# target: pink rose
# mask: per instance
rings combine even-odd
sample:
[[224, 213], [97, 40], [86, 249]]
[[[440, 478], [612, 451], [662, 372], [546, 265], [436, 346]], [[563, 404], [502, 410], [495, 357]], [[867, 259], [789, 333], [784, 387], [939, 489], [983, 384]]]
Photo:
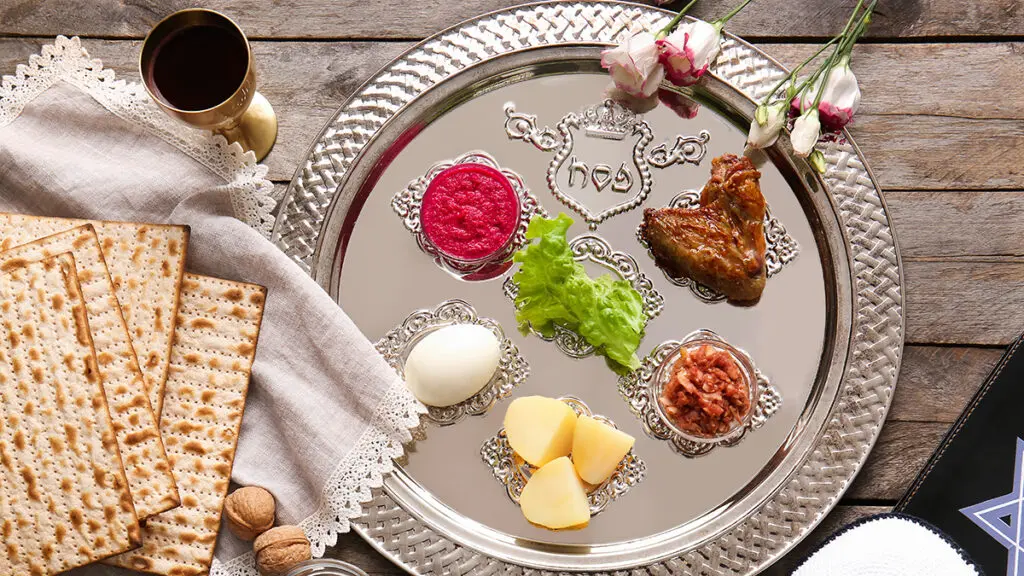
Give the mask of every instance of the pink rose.
[[687, 86], [696, 83], [707, 71], [719, 54], [721, 35], [720, 28], [713, 24], [697, 20], [683, 24], [665, 38], [657, 41], [660, 52], [660, 59], [666, 70], [666, 76], [674, 85]]
[[665, 72], [659, 61], [659, 53], [654, 36], [648, 32], [640, 32], [627, 39], [617, 47], [602, 51], [601, 65], [610, 72], [611, 77], [619, 89], [635, 97], [649, 97], [653, 95], [664, 78]]

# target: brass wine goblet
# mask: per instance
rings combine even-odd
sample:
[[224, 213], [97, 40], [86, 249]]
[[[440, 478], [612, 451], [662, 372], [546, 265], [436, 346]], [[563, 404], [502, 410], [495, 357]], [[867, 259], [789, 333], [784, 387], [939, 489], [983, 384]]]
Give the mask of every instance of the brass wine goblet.
[[216, 11], [196, 8], [183, 10], [167, 16], [152, 29], [143, 42], [139, 63], [145, 89], [165, 113], [194, 127], [222, 134], [231, 142], [238, 142], [243, 148], [254, 152], [258, 161], [267, 156], [277, 137], [277, 118], [269, 101], [256, 91], [256, 74], [251, 46], [239, 26], [228, 17]]

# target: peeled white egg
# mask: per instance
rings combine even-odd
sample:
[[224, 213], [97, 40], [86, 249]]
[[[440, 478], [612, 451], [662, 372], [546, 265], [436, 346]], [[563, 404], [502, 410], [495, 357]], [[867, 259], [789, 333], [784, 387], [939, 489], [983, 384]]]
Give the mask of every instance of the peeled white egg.
[[499, 342], [493, 332], [483, 326], [472, 324], [457, 324], [441, 328], [431, 333], [418, 342], [408, 356], [404, 366], [405, 379], [408, 387], [415, 397], [425, 404], [438, 407], [451, 406], [472, 397], [489, 382], [498, 366], [500, 358]]

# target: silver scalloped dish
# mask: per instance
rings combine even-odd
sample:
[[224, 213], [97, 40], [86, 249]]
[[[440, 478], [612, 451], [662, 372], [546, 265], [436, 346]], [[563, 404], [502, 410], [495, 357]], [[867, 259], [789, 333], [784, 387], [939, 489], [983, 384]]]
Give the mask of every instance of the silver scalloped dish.
[[[526, 229], [533, 215], [547, 215], [534, 196], [530, 193], [521, 176], [506, 168], [501, 167], [495, 158], [483, 151], [471, 151], [452, 160], [435, 163], [423, 176], [411, 182], [404, 189], [393, 196], [391, 203], [393, 211], [401, 218], [406, 229], [415, 236], [416, 242], [422, 251], [433, 258], [438, 265], [455, 276], [465, 280], [486, 280], [503, 274], [510, 269], [512, 255], [526, 243]], [[488, 172], [501, 174], [514, 194], [517, 202], [518, 222], [502, 245], [484, 255], [468, 258], [453, 254], [440, 246], [437, 238], [431, 238], [422, 219], [422, 213], [425, 201], [434, 190], [435, 179], [463, 165], [474, 165], [486, 168]]]
[[[494, 477], [505, 486], [508, 496], [517, 505], [524, 487], [536, 468], [525, 461], [513, 451], [502, 428], [496, 435], [486, 440], [479, 450], [484, 463], [491, 467]], [[597, 485], [584, 484], [592, 517], [604, 510], [613, 501], [621, 497], [645, 478], [647, 466], [631, 449], [608, 479]], [[558, 399], [566, 403], [580, 416], [590, 416], [617, 429], [615, 423], [605, 416], [593, 414], [590, 408], [581, 400], [573, 396], [565, 396]]]
[[[679, 436], [688, 440], [699, 443], [703, 442], [720, 441], [727, 442], [732, 438], [743, 434], [743, 429], [748, 426], [760, 395], [757, 377], [750, 357], [742, 353], [730, 344], [719, 338], [702, 336], [696, 338], [688, 339], [677, 347], [675, 351], [663, 360], [649, 383], [649, 391], [653, 404], [662, 420]], [[662, 401], [665, 388], [674, 374], [673, 369], [685, 350], [688, 353], [694, 352], [707, 345], [716, 351], [725, 352], [734, 362], [747, 389], [747, 410], [729, 428], [726, 432], [710, 435], [699, 435], [683, 429], [676, 420], [668, 412]]]

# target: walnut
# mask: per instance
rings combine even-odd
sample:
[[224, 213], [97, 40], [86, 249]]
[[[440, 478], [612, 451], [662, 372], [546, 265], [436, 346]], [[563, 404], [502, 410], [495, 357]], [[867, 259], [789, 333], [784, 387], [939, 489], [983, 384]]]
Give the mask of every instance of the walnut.
[[230, 494], [225, 500], [224, 511], [228, 524], [229, 529], [237, 536], [243, 540], [250, 541], [273, 527], [275, 519], [275, 499], [267, 490], [259, 487], [251, 486], [241, 488]]
[[258, 536], [254, 543], [254, 552], [258, 569], [265, 576], [281, 576], [299, 563], [311, 559], [311, 551], [310, 544], [302, 529], [297, 526], [280, 526], [269, 530]]

